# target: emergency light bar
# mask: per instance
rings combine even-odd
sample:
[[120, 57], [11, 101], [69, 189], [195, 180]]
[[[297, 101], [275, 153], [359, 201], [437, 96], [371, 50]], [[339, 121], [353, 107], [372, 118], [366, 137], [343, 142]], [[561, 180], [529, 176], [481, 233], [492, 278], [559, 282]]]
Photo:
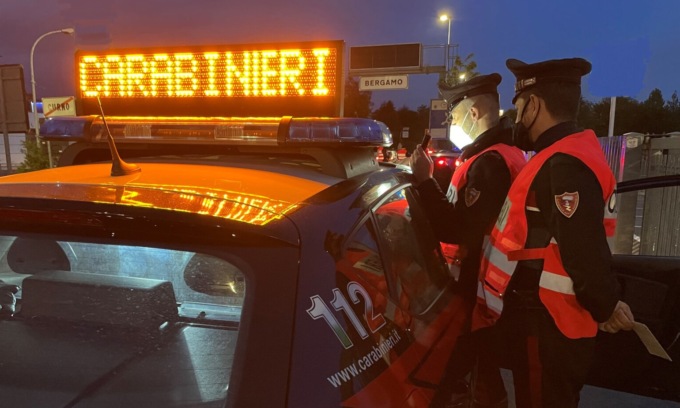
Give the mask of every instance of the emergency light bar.
[[[200, 144], [273, 146], [388, 146], [392, 144], [392, 134], [385, 124], [374, 120], [361, 118], [294, 118], [289, 116], [279, 117], [236, 118], [216, 117], [137, 117], [107, 116], [106, 120], [112, 136], [117, 143]], [[106, 130], [101, 116], [60, 117], [48, 118], [41, 127], [40, 134], [44, 139], [54, 141], [70, 141], [94, 143], [107, 143]]]

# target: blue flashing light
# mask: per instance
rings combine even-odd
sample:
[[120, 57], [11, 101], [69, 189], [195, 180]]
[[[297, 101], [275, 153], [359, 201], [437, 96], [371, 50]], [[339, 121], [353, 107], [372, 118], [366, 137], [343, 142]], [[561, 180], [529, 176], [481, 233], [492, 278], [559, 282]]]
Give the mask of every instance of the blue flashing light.
[[40, 127], [40, 136], [45, 139], [49, 140], [70, 141], [86, 141], [88, 133], [95, 116], [89, 116], [87, 117], [60, 117], [48, 118]]
[[[148, 143], [182, 143], [236, 145], [250, 145], [361, 146], [388, 146], [392, 144], [392, 136], [388, 127], [382, 123], [374, 120], [361, 118], [235, 118], [193, 117], [117, 117], [106, 117], [110, 132], [116, 141], [123, 143], [143, 142]], [[40, 130], [41, 136], [47, 140], [98, 142], [106, 142], [108, 137], [101, 116], [82, 116], [80, 117], [56, 117], [46, 120]]]
[[313, 119], [303, 118], [299, 119], [293, 118], [290, 122], [289, 132], [287, 140], [292, 143], [335, 143], [360, 144], [382, 146], [388, 146], [392, 144], [392, 135], [387, 126], [380, 122], [374, 120], [359, 118], [319, 118]]

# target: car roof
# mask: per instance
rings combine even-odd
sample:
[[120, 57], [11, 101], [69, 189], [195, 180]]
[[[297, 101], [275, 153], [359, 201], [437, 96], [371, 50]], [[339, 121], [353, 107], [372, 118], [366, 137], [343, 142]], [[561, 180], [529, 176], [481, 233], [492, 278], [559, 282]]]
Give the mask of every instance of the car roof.
[[[323, 181], [270, 171], [227, 166], [214, 166], [195, 164], [142, 163], [140, 172], [125, 176], [111, 177], [111, 163], [101, 163], [63, 167], [0, 177], [0, 197], [46, 199], [128, 205], [138, 207], [151, 207], [213, 215], [231, 219], [235, 214], [230, 215], [235, 203], [261, 209], [269, 213], [280, 215], [290, 212], [299, 207], [303, 202], [341, 179], [325, 177]], [[256, 223], [265, 221], [252, 220]]]

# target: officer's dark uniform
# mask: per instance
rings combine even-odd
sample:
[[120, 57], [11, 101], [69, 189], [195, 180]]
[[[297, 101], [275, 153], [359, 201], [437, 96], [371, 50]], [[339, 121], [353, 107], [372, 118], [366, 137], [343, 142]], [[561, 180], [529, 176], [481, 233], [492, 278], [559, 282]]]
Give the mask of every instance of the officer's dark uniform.
[[[434, 179], [430, 179], [419, 184], [417, 188], [427, 215], [439, 240], [443, 242], [465, 246], [469, 252], [462, 261], [459, 287], [463, 289], [461, 293], [467, 298], [474, 299], [476, 282], [479, 270], [481, 249], [484, 237], [489, 232], [489, 227], [497, 217], [511, 183], [510, 172], [504, 160], [497, 151], [489, 151], [479, 156], [468, 170], [466, 188], [478, 191], [480, 196], [473, 205], [468, 206], [463, 198], [464, 192], [456, 192], [457, 197], [452, 197], [452, 188], [445, 196]], [[497, 73], [474, 77], [462, 84], [451, 88], [442, 88], [441, 92], [451, 107], [468, 97], [488, 93], [497, 94], [496, 88], [502, 78]], [[512, 144], [512, 130], [510, 120], [504, 117], [500, 123], [481, 134], [473, 142], [462, 149], [461, 159], [465, 160], [498, 143]]]
[[[438, 239], [443, 242], [464, 246], [467, 250], [467, 255], [462, 260], [457, 289], [471, 307], [475, 299], [477, 278], [480, 267], [481, 251], [484, 237], [497, 217], [511, 183], [511, 173], [500, 152], [491, 150], [477, 157], [468, 170], [465, 188], [476, 190], [479, 195], [474, 204], [467, 206], [463, 191], [454, 192], [459, 197], [452, 197], [454, 191], [451, 187], [446, 196], [433, 178], [419, 184], [417, 188], [427, 215]], [[466, 82], [453, 88], [441, 89], [442, 94], [449, 104], [454, 106], [465, 98], [481, 94], [497, 94], [496, 88], [501, 79], [500, 75], [492, 74], [472, 78]], [[493, 145], [501, 143], [510, 145], [512, 141], [512, 130], [510, 120], [503, 117], [499, 124], [489, 129], [477, 137], [473, 143], [464, 147], [461, 157], [463, 161], [474, 156]], [[464, 336], [459, 339], [459, 345], [454, 352], [447, 374], [449, 384], [443, 386], [450, 389], [455, 381], [465, 376], [473, 367], [475, 355], [473, 348], [476, 341], [468, 336]], [[498, 370], [493, 371], [478, 382], [488, 388], [489, 398], [497, 400], [504, 397], [505, 392]], [[448, 398], [438, 394], [436, 398]]]
[[[455, 204], [451, 203], [450, 196], [443, 193], [434, 179], [422, 182], [417, 188], [433, 228], [439, 240], [443, 242], [464, 245], [468, 250], [468, 254], [461, 262], [460, 287], [463, 295], [468, 299], [474, 299], [476, 282], [480, 264], [481, 249], [484, 237], [488, 233], [489, 227], [497, 217], [511, 183], [510, 171], [498, 151], [489, 151], [478, 157], [468, 170], [468, 179], [466, 187], [479, 191], [479, 199], [469, 208], [461, 196], [462, 192], [457, 192], [458, 197]], [[511, 144], [512, 130], [504, 119], [500, 124], [489, 129], [478, 137], [473, 143], [465, 147], [461, 156], [463, 160], [476, 154], [497, 143]]]
[[[573, 283], [573, 289], [579, 304], [589, 312], [596, 321], [604, 322], [612, 315], [618, 300], [616, 279], [610, 268], [611, 256], [602, 221], [605, 205], [601, 186], [592, 170], [581, 161], [571, 155], [556, 153], [543, 164], [530, 185], [525, 211], [528, 230], [526, 248], [545, 248], [553, 237], [558, 244], [562, 263]], [[585, 381], [594, 350], [595, 337], [569, 339], [562, 334], [539, 297], [539, 281], [544, 264], [542, 259], [520, 260], [505, 294], [503, 312], [497, 324], [501, 334], [497, 348], [513, 367], [517, 407], [575, 407], [578, 403], [579, 393]], [[560, 82], [553, 71], [560, 66], [539, 63], [530, 65], [509, 60], [508, 68], [516, 75], [518, 82], [531, 78], [533, 85], [549, 82], [542, 75], [550, 76], [549, 81]], [[543, 132], [533, 145], [537, 153], [566, 137], [583, 131], [573, 122], [563, 122]], [[561, 213], [556, 203], [556, 197], [566, 192], [577, 192], [581, 199], [575, 211], [568, 217]], [[566, 83], [572, 83], [583, 74], [565, 73]], [[528, 87], [519, 87], [515, 98]]]

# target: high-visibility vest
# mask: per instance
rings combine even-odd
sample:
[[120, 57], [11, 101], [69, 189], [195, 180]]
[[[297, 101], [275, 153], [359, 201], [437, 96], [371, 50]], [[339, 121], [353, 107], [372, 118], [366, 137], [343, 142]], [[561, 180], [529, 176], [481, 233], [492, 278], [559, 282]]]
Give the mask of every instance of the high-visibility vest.
[[477, 301], [473, 315], [473, 330], [494, 324], [503, 310], [503, 297], [519, 261], [531, 259], [543, 259], [543, 268], [540, 278], [538, 291], [540, 299], [554, 320], [557, 327], [567, 337], [573, 339], [596, 336], [598, 325], [589, 312], [579, 304], [574, 293], [572, 280], [564, 268], [561, 259], [558, 245], [554, 238], [543, 248], [525, 248], [528, 230], [526, 212], [525, 208], [530, 187], [535, 177], [545, 162], [557, 153], [568, 154], [580, 160], [591, 169], [596, 176], [602, 189], [605, 210], [603, 222], [607, 237], [613, 237], [616, 221], [612, 200], [616, 182], [594, 133], [589, 129], [561, 139], [532, 157], [512, 185], [489, 240], [485, 245], [480, 270]]
[[[459, 198], [459, 191], [465, 194], [465, 190], [468, 180], [468, 171], [474, 161], [486, 152], [495, 151], [500, 154], [509, 170], [510, 174], [510, 180], [512, 183], [526, 163], [526, 158], [524, 153], [516, 147], [501, 143], [497, 143], [485, 149], [469, 158], [461, 165], [456, 169], [452, 177], [447, 196], [454, 205]], [[460, 264], [467, 254], [467, 249], [459, 245], [453, 244], [442, 243], [442, 250], [452, 272], [456, 276], [460, 271], [454, 272], [456, 268], [460, 269]], [[488, 227], [488, 232], [490, 232], [493, 225], [493, 221]], [[465, 201], [465, 196], [461, 198]]]

